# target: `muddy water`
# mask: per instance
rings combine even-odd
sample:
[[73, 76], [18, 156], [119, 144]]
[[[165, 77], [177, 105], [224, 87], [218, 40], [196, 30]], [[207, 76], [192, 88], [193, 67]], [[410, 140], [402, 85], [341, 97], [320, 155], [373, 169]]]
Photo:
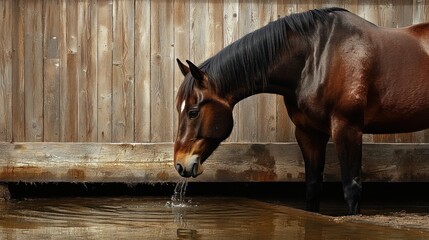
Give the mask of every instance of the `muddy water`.
[[138, 198], [81, 198], [16, 200], [8, 202], [0, 202], [0, 239], [429, 239], [429, 233], [415, 230], [403, 230], [362, 223], [347, 222], [339, 221], [334, 218], [313, 214], [287, 207], [248, 199], [236, 198], [195, 198], [186, 200], [182, 206], [171, 206], [170, 198], [157, 198], [142, 197]]

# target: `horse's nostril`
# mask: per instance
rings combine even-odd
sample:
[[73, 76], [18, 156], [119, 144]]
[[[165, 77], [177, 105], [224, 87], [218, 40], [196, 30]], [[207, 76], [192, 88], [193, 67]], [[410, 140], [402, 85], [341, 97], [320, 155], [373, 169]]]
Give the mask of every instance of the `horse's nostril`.
[[179, 163], [176, 164], [176, 169], [179, 174], [182, 175], [183, 175], [184, 170], [183, 166]]
[[194, 177], [198, 176], [198, 164], [196, 163], [194, 163], [192, 169], [192, 176]]

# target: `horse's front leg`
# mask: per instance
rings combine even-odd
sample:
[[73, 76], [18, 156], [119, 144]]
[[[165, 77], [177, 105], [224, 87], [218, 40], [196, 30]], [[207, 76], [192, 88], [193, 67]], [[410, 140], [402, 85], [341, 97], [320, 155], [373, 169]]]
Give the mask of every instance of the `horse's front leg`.
[[361, 180], [362, 145], [362, 128], [343, 119], [339, 118], [332, 120], [331, 125], [332, 136], [337, 152], [341, 168], [341, 176], [344, 194], [344, 197], [348, 206], [348, 214], [351, 215], [360, 213], [360, 204], [362, 187]]
[[319, 212], [320, 206], [320, 196], [322, 188], [323, 174], [324, 167], [325, 161], [325, 155], [327, 142], [330, 137], [325, 134], [309, 130], [304, 130], [298, 127], [297, 127], [295, 132], [296, 138], [302, 152], [305, 164], [306, 182], [306, 207], [307, 211]]

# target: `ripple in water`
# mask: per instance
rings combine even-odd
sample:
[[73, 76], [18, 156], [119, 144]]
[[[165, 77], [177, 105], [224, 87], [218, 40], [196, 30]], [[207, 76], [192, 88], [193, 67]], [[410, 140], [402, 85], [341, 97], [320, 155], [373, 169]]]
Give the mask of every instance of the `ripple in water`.
[[0, 206], [0, 239], [130, 239], [232, 239], [357, 239], [429, 239], [429, 233], [412, 230], [402, 230], [344, 221], [336, 221], [330, 217], [309, 213], [279, 205], [270, 204], [254, 200], [238, 198], [194, 198], [198, 205], [185, 198], [187, 182], [182, 180], [178, 185], [171, 199], [146, 197], [138, 198], [85, 198], [63, 199], [40, 199], [4, 202]]

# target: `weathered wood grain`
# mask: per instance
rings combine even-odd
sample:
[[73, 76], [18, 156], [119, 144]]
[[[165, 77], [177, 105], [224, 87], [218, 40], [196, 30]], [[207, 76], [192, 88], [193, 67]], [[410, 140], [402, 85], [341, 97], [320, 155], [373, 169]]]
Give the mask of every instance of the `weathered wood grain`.
[[173, 88], [174, 80], [174, 66], [175, 62], [174, 55], [174, 1], [153, 1], [151, 4], [151, 77], [151, 106], [150, 110], [151, 114], [151, 142], [155, 142], [170, 141], [173, 137], [173, 124], [174, 98]]
[[[112, 20], [113, 10], [113, 4], [112, 0], [103, 0], [98, 2], [98, 23], [97, 30], [98, 28], [97, 39], [97, 92], [97, 142], [110, 142], [112, 139], [112, 85], [113, 51], [113, 24]], [[136, 95], [136, 103], [138, 102]]]
[[0, 141], [11, 141], [12, 139], [12, 68], [12, 54], [13, 50], [12, 45], [12, 14], [13, 8], [12, 2], [8, 1], [0, 1], [0, 18], [3, 22], [0, 25], [0, 94]]
[[[175, 172], [173, 165], [173, 143], [121, 144], [97, 143], [0, 143], [0, 182], [13, 182], [17, 181], [32, 182], [175, 182], [181, 177]], [[190, 181], [217, 182], [257, 181], [266, 182], [300, 182], [305, 180], [304, 165], [299, 148], [296, 143], [224, 143], [215, 152], [203, 165], [205, 169], [204, 174]], [[370, 182], [429, 182], [429, 144], [364, 144], [362, 175], [363, 181]], [[325, 181], [340, 181], [339, 165], [333, 145], [329, 144], [327, 150], [327, 158], [324, 177]]]
[[427, 3], [427, 1], [421, 0], [413, 0], [413, 24], [422, 23], [420, 22], [428, 21], [429, 19], [429, 6]]
[[43, 24], [44, 28], [43, 33], [43, 43], [44, 53], [43, 62], [44, 60], [43, 69], [43, 109], [44, 115], [43, 117], [44, 141], [50, 142], [59, 141], [60, 139], [60, 95], [59, 97], [60, 89], [60, 44], [59, 46], [61, 28], [60, 21], [60, 0], [56, 0], [54, 1], [49, 1], [44, 3], [44, 11]]
[[24, 106], [25, 122], [25, 141], [43, 141], [43, 82], [43, 27], [42, 19], [43, 1], [25, 1], [24, 6], [24, 29], [25, 33], [24, 42], [24, 61], [18, 64], [24, 64], [24, 96], [25, 102]]
[[113, 39], [114, 43], [113, 50], [113, 72], [112, 105], [113, 115], [112, 119], [113, 123], [112, 134], [112, 141], [117, 142], [134, 142], [134, 79], [134, 6], [134, 1], [125, 1], [113, 0]]
[[214, 55], [218, 52], [223, 49], [223, 37], [221, 33], [223, 33], [223, 5], [222, 7], [223, 0], [210, 0], [208, 6], [208, 14], [207, 18], [206, 18], [208, 22], [207, 33], [208, 38], [206, 40], [207, 52], [208, 58]]
[[360, 0], [345, 0], [344, 3], [344, 8], [345, 8], [352, 12], [357, 13], [358, 11], [359, 4]]
[[79, 83], [78, 106], [78, 131], [79, 141], [84, 142], [88, 142], [97, 141], [97, 60], [97, 6], [95, 0], [90, 0], [92, 1], [79, 2], [78, 7], [78, 71]]
[[24, 19], [25, 18], [24, 5], [25, 1], [22, 0], [18, 1], [13, 1], [13, 12], [12, 16], [14, 24], [12, 24], [12, 39], [16, 39], [12, 43], [13, 52], [12, 55], [12, 100], [13, 104], [12, 109], [12, 141], [25, 141], [25, 112], [22, 110], [25, 109], [24, 80], [24, 31], [25, 33], [24, 26], [25, 26]]
[[61, 51], [60, 64], [61, 79], [60, 90], [60, 141], [69, 142], [78, 141], [78, 70], [78, 1], [72, 1], [62, 0], [60, 13], [60, 19], [62, 31], [61, 32], [60, 53]]
[[318, 0], [314, 0], [313, 3], [313, 8], [320, 8], [337, 7], [344, 7], [344, 0], [332, 0], [328, 1]]
[[150, 1], [136, 1], [135, 4], [135, 80], [135, 142], [150, 142], [151, 138], [151, 75], [151, 12]]
[[[392, 27], [402, 27], [410, 24], [429, 21], [429, 2], [416, 0], [387, 1], [351, 0], [322, 1], [318, 0], [258, 0], [246, 1], [242, 0], [226, 1], [217, 0], [133, 1], [105, 0], [68, 1], [64, 0], [46, 1], [3, 0], [0, 4], [2, 26], [0, 66], [1, 71], [0, 94], [0, 141], [50, 141], [75, 142], [80, 141], [103, 142], [173, 142], [177, 129], [177, 115], [175, 107], [175, 96], [183, 78], [175, 63], [175, 58], [188, 59], [200, 63], [231, 42], [277, 18], [319, 7], [344, 7], [378, 25]], [[288, 116], [281, 96], [263, 95], [252, 97], [237, 105], [234, 110], [235, 127], [227, 142], [261, 141], [284, 142], [295, 142], [294, 127]], [[387, 135], [364, 135], [364, 142], [429, 143], [429, 130], [412, 133]]]

